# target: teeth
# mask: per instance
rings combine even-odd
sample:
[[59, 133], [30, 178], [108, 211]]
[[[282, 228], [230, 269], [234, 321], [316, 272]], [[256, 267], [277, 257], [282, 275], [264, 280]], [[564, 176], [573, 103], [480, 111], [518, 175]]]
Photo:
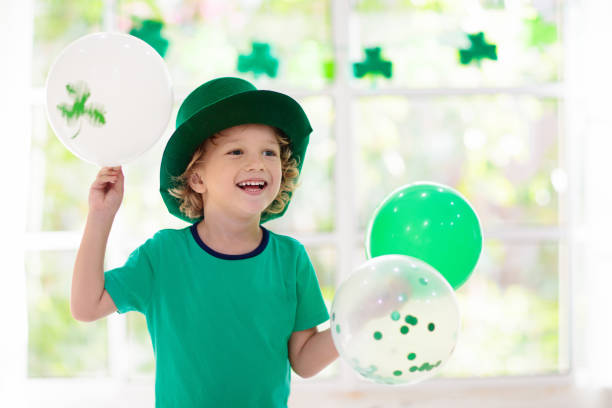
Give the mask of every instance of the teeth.
[[241, 186], [245, 186], [249, 185], [258, 186], [264, 185], [264, 182], [260, 181], [256, 182], [242, 182], [237, 185]]

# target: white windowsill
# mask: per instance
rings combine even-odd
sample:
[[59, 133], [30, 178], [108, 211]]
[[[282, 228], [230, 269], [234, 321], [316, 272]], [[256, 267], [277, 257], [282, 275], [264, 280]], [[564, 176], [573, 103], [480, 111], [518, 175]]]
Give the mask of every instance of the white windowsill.
[[[348, 388], [336, 383], [320, 383], [293, 379], [289, 404], [290, 408], [304, 408], [308, 407], [327, 408], [349, 407], [353, 408], [396, 407], [407, 407], [448, 408], [478, 407], [558, 408], [562, 407], [603, 408], [612, 406], [612, 389], [589, 389], [576, 387], [571, 377], [561, 375], [546, 377], [522, 377], [454, 380], [438, 379], [411, 386], [385, 386], [361, 382], [355, 387]], [[86, 407], [91, 408], [112, 406], [116, 408], [128, 407], [133, 408], [154, 406], [154, 385], [152, 380], [143, 380], [124, 382], [105, 379], [78, 380], [62, 379], [30, 379], [26, 382], [25, 407], [66, 408]], [[25, 406], [16, 401], [15, 406]]]

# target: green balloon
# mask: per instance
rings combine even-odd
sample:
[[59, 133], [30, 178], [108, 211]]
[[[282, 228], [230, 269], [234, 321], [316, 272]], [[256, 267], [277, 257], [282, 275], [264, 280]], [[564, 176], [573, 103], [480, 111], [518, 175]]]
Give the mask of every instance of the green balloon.
[[478, 261], [482, 248], [482, 235], [479, 219], [467, 200], [455, 190], [447, 186], [433, 183], [415, 183], [400, 187], [385, 198], [375, 211], [371, 219], [366, 236], [366, 254], [368, 258], [391, 254], [398, 254], [412, 256], [428, 263], [443, 275], [455, 290], [467, 281]]

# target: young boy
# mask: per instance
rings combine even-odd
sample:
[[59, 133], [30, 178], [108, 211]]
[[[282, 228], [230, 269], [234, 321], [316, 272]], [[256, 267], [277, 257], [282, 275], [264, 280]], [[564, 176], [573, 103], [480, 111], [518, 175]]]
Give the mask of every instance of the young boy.
[[210, 81], [197, 88], [183, 102], [177, 115], [176, 130], [168, 142], [162, 158], [160, 176], [160, 193], [170, 213], [190, 223], [185, 229], [162, 229], [129, 255], [124, 266], [103, 273], [104, 251], [113, 220], [122, 200], [124, 179], [120, 168], [102, 168], [90, 189], [88, 218], [74, 269], [71, 298], [71, 313], [79, 321], [93, 321], [115, 312], [139, 311], [145, 315], [156, 359], [155, 401], [158, 407], [286, 407], [289, 394], [290, 367], [303, 378], [313, 376], [338, 357], [329, 329], [318, 333], [317, 326], [329, 318], [312, 265], [302, 244], [296, 240], [267, 230], [261, 224], [285, 213], [302, 166], [311, 128], [305, 113], [296, 101], [284, 94], [257, 89], [246, 80], [226, 77]]

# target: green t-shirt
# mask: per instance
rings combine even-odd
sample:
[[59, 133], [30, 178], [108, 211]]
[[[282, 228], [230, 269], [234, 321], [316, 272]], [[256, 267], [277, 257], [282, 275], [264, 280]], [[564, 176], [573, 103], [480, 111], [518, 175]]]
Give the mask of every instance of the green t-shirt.
[[145, 315], [156, 361], [155, 390], [155, 406], [159, 408], [180, 407], [287, 407], [291, 371], [288, 356], [288, 340], [293, 332], [315, 327], [329, 318], [313, 267], [303, 245], [293, 238], [274, 233], [262, 227], [263, 237], [259, 247], [245, 255], [227, 255], [216, 252], [201, 241], [194, 224], [183, 229], [162, 229], [131, 253], [124, 266], [105, 272], [105, 287], [121, 313], [139, 311]]

